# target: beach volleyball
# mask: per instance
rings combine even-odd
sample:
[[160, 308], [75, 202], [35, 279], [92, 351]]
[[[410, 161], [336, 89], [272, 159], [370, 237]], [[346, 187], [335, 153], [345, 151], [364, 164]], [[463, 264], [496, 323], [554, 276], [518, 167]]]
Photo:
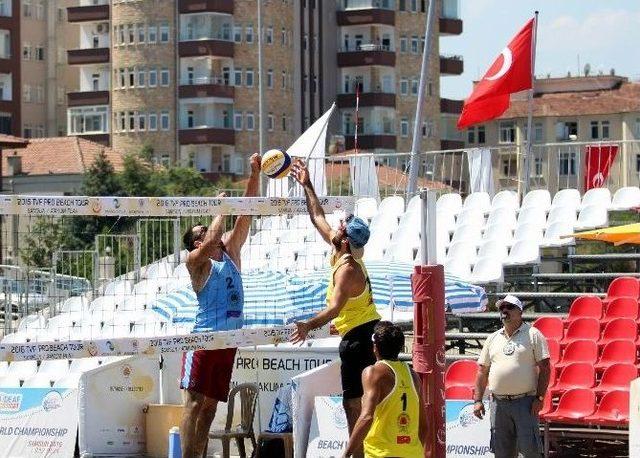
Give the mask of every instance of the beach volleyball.
[[261, 171], [270, 178], [275, 179], [283, 178], [288, 175], [291, 165], [291, 157], [285, 152], [277, 149], [273, 149], [266, 152], [263, 156], [261, 162]]

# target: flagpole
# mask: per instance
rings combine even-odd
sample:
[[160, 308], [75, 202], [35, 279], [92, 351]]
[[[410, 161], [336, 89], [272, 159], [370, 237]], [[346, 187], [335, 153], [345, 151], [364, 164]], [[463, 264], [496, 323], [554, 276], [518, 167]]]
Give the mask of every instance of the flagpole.
[[418, 172], [421, 125], [424, 97], [425, 86], [427, 82], [428, 70], [428, 64], [433, 40], [432, 31], [435, 14], [436, 2], [429, 0], [427, 6], [428, 10], [425, 29], [425, 44], [423, 48], [423, 52], [420, 79], [414, 122], [414, 129], [412, 141], [412, 147], [410, 159], [409, 176], [407, 190], [407, 199], [415, 194], [417, 185]]
[[356, 97], [355, 118], [355, 123], [354, 142], [354, 146], [355, 154], [358, 154], [358, 127], [359, 105], [359, 86], [356, 80]]
[[535, 62], [536, 52], [537, 32], [538, 18], [539, 12], [535, 10], [533, 33], [531, 52], [531, 88], [528, 92], [528, 107], [527, 130], [526, 149], [524, 158], [522, 182], [523, 196], [527, 194], [529, 190], [530, 173], [532, 156], [532, 137], [533, 100], [535, 77]]

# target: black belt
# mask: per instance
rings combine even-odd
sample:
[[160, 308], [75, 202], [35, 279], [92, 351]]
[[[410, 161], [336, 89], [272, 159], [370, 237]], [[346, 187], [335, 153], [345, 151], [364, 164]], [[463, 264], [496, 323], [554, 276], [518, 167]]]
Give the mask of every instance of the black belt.
[[525, 394], [507, 395], [500, 395], [492, 394], [493, 398], [497, 400], [514, 400], [523, 398], [527, 396], [532, 396], [528, 393], [523, 393]]

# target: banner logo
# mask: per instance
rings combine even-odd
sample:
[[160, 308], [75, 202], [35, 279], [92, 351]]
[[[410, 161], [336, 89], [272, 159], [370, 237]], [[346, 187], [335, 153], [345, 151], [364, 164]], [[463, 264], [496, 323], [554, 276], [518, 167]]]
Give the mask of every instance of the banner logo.
[[16, 412], [20, 411], [21, 407], [22, 399], [22, 394], [12, 393], [6, 393], [0, 392], [0, 412]]
[[44, 411], [48, 412], [60, 408], [63, 404], [63, 400], [62, 396], [58, 391], [52, 390], [45, 395], [42, 401], [42, 407]]

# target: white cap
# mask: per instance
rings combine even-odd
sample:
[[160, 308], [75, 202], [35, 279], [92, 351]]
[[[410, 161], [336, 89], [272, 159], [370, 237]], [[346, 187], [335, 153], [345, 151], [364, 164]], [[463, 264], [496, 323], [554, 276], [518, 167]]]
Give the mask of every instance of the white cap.
[[524, 306], [520, 299], [513, 295], [509, 294], [504, 299], [500, 300], [497, 305], [499, 309], [503, 303], [508, 303], [513, 305], [517, 307], [522, 311], [524, 307]]

